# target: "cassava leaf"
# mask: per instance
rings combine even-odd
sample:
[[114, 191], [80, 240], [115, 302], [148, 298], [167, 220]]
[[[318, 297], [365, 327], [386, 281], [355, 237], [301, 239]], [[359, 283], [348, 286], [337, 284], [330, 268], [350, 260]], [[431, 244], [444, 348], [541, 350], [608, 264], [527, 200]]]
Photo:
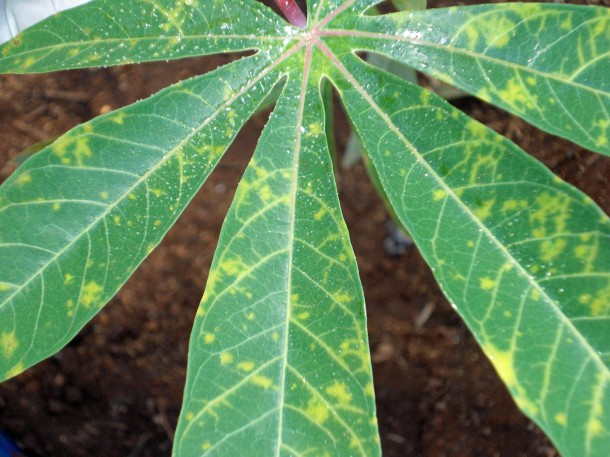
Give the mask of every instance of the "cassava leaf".
[[[610, 221], [588, 197], [561, 181], [507, 140], [464, 115], [433, 94], [366, 66], [351, 55], [347, 48], [333, 75], [349, 114], [364, 143], [389, 202], [427, 260], [444, 291], [474, 333], [522, 410], [540, 424], [563, 452], [569, 455], [607, 455], [610, 451], [610, 354], [607, 331], [610, 320]], [[434, 126], [435, 135], [421, 135], [423, 125]]]
[[333, 33], [350, 37], [350, 43], [358, 49], [380, 52], [408, 64], [520, 116], [544, 130], [567, 138], [592, 150], [610, 155], [610, 77], [610, 9], [601, 7], [586, 7], [573, 5], [516, 3], [406, 12], [382, 16], [355, 17], [344, 15], [332, 23]]
[[338, 204], [329, 152], [326, 145], [323, 109], [318, 76], [312, 69], [316, 62], [309, 49], [288, 76], [288, 82], [237, 192], [220, 237], [219, 245], [193, 330], [185, 399], [174, 451], [176, 455], [199, 455], [202, 449], [209, 455], [238, 455], [246, 442], [256, 455], [349, 455], [366, 457], [379, 455], [371, 371], [366, 333], [364, 303], [355, 260]]
[[[174, 450], [176, 456], [214, 455], [307, 456], [379, 455], [362, 291], [338, 201], [326, 135], [328, 128], [323, 97], [329, 79], [336, 87], [366, 148], [372, 171], [398, 218], [410, 231], [445, 292], [475, 334], [521, 408], [541, 426], [565, 455], [605, 457], [610, 454], [610, 339], [606, 330], [610, 317], [610, 221], [589, 199], [556, 177], [522, 151], [425, 90], [366, 64], [355, 55], [359, 50], [381, 53], [442, 78], [511, 110], [546, 129], [607, 154], [608, 86], [604, 74], [610, 42], [607, 13], [598, 8], [577, 8], [560, 5], [500, 5], [371, 16], [366, 14], [378, 0], [308, 0], [308, 27], [297, 30], [255, 0], [242, 0], [228, 6], [224, 0], [95, 1], [37, 24], [0, 50], [0, 71], [35, 72], [249, 50], [257, 53], [202, 77], [183, 82], [145, 101], [78, 127], [29, 160], [0, 189], [0, 373], [8, 377], [59, 349], [108, 300], [166, 231], [207, 176], [247, 117], [281, 87], [280, 98], [239, 188], [225, 224], [191, 338], [187, 387]], [[569, 45], [581, 53], [569, 60]], [[558, 31], [572, 23], [570, 34]]]
[[[159, 242], [219, 160], [239, 129], [269, 91], [265, 80], [273, 77], [273, 68], [266, 57], [256, 56], [232, 64], [207, 75], [178, 84], [144, 101], [101, 117], [77, 127], [25, 162], [0, 188], [0, 346], [0, 380], [10, 377], [59, 350], [89, 321], [123, 284], [137, 266]], [[213, 122], [219, 122], [224, 128], [220, 131]]]

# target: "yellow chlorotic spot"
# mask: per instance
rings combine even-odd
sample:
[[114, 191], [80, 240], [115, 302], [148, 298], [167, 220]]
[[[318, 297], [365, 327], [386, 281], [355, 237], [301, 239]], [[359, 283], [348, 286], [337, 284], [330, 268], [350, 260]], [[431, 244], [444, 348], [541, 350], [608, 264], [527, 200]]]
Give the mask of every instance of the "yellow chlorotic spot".
[[561, 425], [566, 425], [567, 423], [567, 417], [565, 413], [557, 413], [554, 418], [557, 423]]
[[446, 197], [447, 194], [445, 190], [441, 189], [438, 189], [433, 192], [433, 200], [435, 201], [439, 201]]
[[157, 188], [151, 189], [150, 193], [151, 192], [154, 196], [159, 197], [165, 194], [165, 190], [164, 192], [163, 190]]
[[201, 446], [202, 450], [206, 451], [210, 449], [212, 446], [212, 445], [209, 441], [205, 441]]
[[94, 281], [89, 281], [82, 289], [80, 302], [87, 308], [99, 300], [103, 289], [98, 283]]
[[538, 301], [540, 298], [540, 291], [537, 289], [532, 289], [530, 294], [530, 298], [534, 301]]
[[26, 69], [32, 66], [36, 61], [36, 60], [34, 57], [30, 56], [23, 62], [22, 66], [25, 70]]
[[214, 342], [216, 338], [214, 334], [210, 333], [206, 333], [203, 338], [205, 343], [208, 344], [210, 344]]
[[[72, 164], [72, 158], [75, 158], [77, 166], [83, 166], [86, 158], [91, 158], [93, 154], [89, 145], [89, 138], [85, 135], [81, 133], [73, 133], [61, 137], [53, 143], [52, 148], [55, 155], [60, 158], [63, 164]], [[90, 132], [92, 129], [90, 125], [87, 125], [82, 128], [86, 132]]]
[[222, 365], [226, 365], [231, 364], [234, 360], [234, 359], [233, 355], [229, 352], [225, 352], [227, 351], [220, 353], [220, 360]]
[[110, 117], [109, 120], [116, 124], [121, 125], [125, 124], [124, 123], [124, 120], [126, 116], [124, 112], [117, 112]]
[[333, 297], [337, 303], [346, 303], [350, 302], [353, 298], [352, 295], [346, 292], [341, 292], [333, 294]]
[[299, 313], [296, 317], [301, 320], [304, 320], [310, 317], [310, 316], [309, 312], [301, 312], [303, 313]]
[[157, 227], [161, 225], [163, 223], [159, 220], [155, 220], [154, 225], [155, 226]]
[[312, 420], [315, 424], [321, 425], [328, 419], [329, 413], [327, 405], [314, 396], [309, 401], [307, 407], [305, 411], [306, 416]]
[[594, 436], [599, 435], [604, 432], [604, 428], [602, 422], [598, 419], [597, 418], [593, 418], [588, 422], [587, 427], [590, 434]]
[[467, 242], [467, 246], [471, 248], [473, 248], [475, 246], [475, 242], [474, 242], [470, 240], [470, 241]]
[[308, 135], [319, 135], [323, 133], [323, 131], [322, 127], [320, 123], [310, 123], [308, 127]]
[[480, 285], [481, 289], [486, 290], [490, 290], [495, 288], [497, 283], [496, 281], [488, 277], [484, 277], [480, 279]]
[[7, 291], [15, 287], [15, 286], [12, 285], [7, 283], [1, 282], [0, 283], [0, 292]]
[[252, 311], [249, 315], [248, 313], [247, 319], [251, 321], [255, 319], [255, 315]]
[[65, 274], [64, 277], [64, 285], [67, 285], [65, 286], [72, 284], [75, 278], [75, 276], [71, 274]]
[[134, 193], [130, 193], [128, 196], [129, 200], [136, 200], [136, 195]]
[[591, 297], [590, 305], [591, 314], [594, 316], [599, 316], [606, 315], [610, 306], [610, 284], [607, 287], [601, 290]]
[[535, 109], [537, 102], [537, 97], [529, 93], [520, 80], [513, 78], [508, 81], [507, 86], [503, 89], [498, 91], [498, 95], [508, 104], [518, 109]]
[[17, 364], [6, 373], [7, 378], [13, 377], [21, 373], [26, 369], [25, 365], [21, 362]]
[[530, 76], [526, 78], [526, 83], [533, 86], [536, 85], [537, 82], [535, 78], [531, 76]]
[[361, 445], [360, 441], [356, 438], [354, 437], [352, 438], [351, 438], [349, 447], [352, 449], [354, 449], [360, 447]]
[[194, 413], [192, 412], [188, 412], [190, 413], [187, 413], [185, 417], [187, 421], [189, 421], [193, 419], [194, 417]]
[[473, 211], [474, 215], [480, 220], [482, 221], [488, 218], [491, 214], [491, 210], [493, 206], [495, 203], [495, 199], [491, 199], [484, 202], [477, 208]]
[[57, 202], [52, 205], [52, 210], [56, 212], [60, 210], [61, 209], [61, 205]]
[[24, 172], [17, 177], [16, 181], [18, 185], [23, 186], [32, 182], [32, 178], [30, 172]]
[[504, 317], [510, 318], [511, 316], [512, 318], [512, 313], [509, 311], [504, 311], [503, 313]]
[[320, 221], [325, 214], [326, 214], [326, 210], [324, 208], [320, 208], [314, 215], [314, 220], [319, 221]]
[[328, 395], [336, 399], [339, 403], [344, 404], [351, 402], [353, 396], [349, 392], [346, 385], [343, 382], [335, 381], [332, 385], [327, 387], [325, 391]]
[[4, 355], [6, 359], [10, 359], [19, 345], [19, 344], [14, 331], [9, 333], [4, 331], [0, 337], [0, 346], [2, 354]]
[[227, 275], [231, 276], [235, 276], [241, 271], [246, 269], [244, 263], [239, 257], [235, 259], [226, 259], [221, 261], [219, 265], [220, 270]]
[[253, 371], [251, 370], [255, 367], [255, 363], [251, 361], [247, 361], [245, 362], [241, 362], [237, 364], [237, 369], [241, 371], [248, 372]]
[[552, 240], [545, 240], [540, 244], [540, 248], [541, 258], [544, 262], [549, 262], [554, 259], [562, 252], [565, 247], [567, 243], [565, 239], [556, 239]]
[[430, 91], [423, 89], [420, 93], [420, 99], [422, 104], [425, 105], [429, 105], [430, 101], [431, 95]]
[[251, 379], [251, 383], [257, 386], [264, 388], [265, 390], [269, 390], [273, 385], [273, 381], [269, 378], [265, 376], [259, 375], [254, 375]]
[[100, 194], [100, 198], [103, 200], [107, 200], [109, 198], [109, 194], [106, 192], [101, 192]]
[[482, 136], [486, 131], [486, 127], [482, 124], [478, 122], [473, 120], [469, 120], [466, 124], [466, 128], [467, 128], [469, 132], [475, 136]]
[[272, 340], [275, 342], [277, 342], [278, 341], [280, 336], [279, 337], [279, 333], [275, 332], [273, 332], [271, 336]]
[[113, 219], [114, 224], [118, 225], [120, 222], [120, 216], [114, 216]]

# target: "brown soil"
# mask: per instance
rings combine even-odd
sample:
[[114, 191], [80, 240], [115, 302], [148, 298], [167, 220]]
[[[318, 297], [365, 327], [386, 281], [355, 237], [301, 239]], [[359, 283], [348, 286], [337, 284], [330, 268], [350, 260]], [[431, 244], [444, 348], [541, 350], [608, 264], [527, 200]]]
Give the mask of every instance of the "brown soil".
[[[105, 309], [61, 352], [0, 386], [0, 426], [15, 438], [31, 456], [169, 456], [173, 433], [180, 408], [190, 326], [205, 283], [219, 231], [236, 186], [266, 118], [260, 115], [248, 123], [223, 161], [165, 239]], [[494, 371], [455, 312], [451, 309], [415, 248], [399, 258], [389, 258], [382, 248], [388, 216], [360, 164], [341, 173], [340, 188], [342, 203], [358, 260], [368, 306], [370, 338], [383, 451], [385, 456], [556, 456], [556, 451], [542, 433], [519, 412]], [[36, 76], [0, 76], [0, 166], [4, 179], [12, 168], [9, 159], [31, 144], [60, 134], [74, 125], [153, 93], [174, 81], [201, 73], [228, 60], [224, 56], [165, 64], [151, 64], [92, 71], [75, 71]], [[543, 161], [557, 174], [585, 191], [610, 213], [610, 190], [606, 182], [610, 172], [610, 161], [585, 151], [568, 142], [543, 133], [520, 120], [468, 97], [457, 104], [460, 108], [511, 139]], [[339, 149], [345, 143], [346, 129], [338, 131]]]

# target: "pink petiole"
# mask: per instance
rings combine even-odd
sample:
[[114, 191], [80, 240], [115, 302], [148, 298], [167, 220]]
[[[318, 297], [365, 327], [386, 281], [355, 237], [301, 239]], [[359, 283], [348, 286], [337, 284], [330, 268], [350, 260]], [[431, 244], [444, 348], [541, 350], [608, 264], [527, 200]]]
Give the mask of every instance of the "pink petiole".
[[285, 16], [290, 23], [294, 26], [302, 29], [306, 27], [307, 23], [307, 18], [303, 12], [294, 0], [274, 0]]

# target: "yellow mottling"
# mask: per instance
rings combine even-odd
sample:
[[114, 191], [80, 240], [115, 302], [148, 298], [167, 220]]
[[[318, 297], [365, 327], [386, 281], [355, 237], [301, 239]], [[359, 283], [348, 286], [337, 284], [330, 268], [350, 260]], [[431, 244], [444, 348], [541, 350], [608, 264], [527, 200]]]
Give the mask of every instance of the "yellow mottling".
[[22, 361], [17, 364], [7, 372], [6, 377], [9, 378], [13, 377], [23, 372], [26, 368]]
[[314, 220], [319, 221], [321, 220], [326, 213], [326, 211], [324, 208], [320, 208], [314, 215]]
[[[76, 159], [76, 165], [80, 166], [84, 165], [85, 159], [93, 157], [93, 154], [89, 145], [89, 138], [85, 134], [78, 132], [80, 133], [70, 133], [56, 140], [51, 147], [55, 155], [61, 159], [62, 164], [72, 164], [72, 159]], [[86, 132], [91, 130], [90, 124], [82, 127], [82, 131]]]
[[263, 185], [259, 191], [259, 194], [262, 200], [266, 202], [269, 202], [273, 199], [274, 195], [269, 185]]
[[126, 116], [124, 112], [117, 112], [110, 117], [109, 120], [116, 124], [121, 125], [125, 124], [124, 123], [124, 120]]
[[237, 364], [237, 369], [241, 371], [248, 372], [252, 371], [255, 366], [255, 363], [251, 361], [244, 361], [246, 362], [241, 362]]
[[34, 57], [30, 56], [23, 62], [22, 66], [25, 70], [26, 69], [30, 67], [35, 63], [36, 63], [36, 59]]
[[56, 212], [60, 210], [61, 209], [61, 205], [57, 202], [52, 205], [52, 210]]
[[505, 200], [502, 205], [501, 212], [505, 213], [509, 211], [522, 209], [526, 207], [527, 207], [528, 203], [527, 200], [517, 200], [512, 199], [508, 200]]
[[526, 109], [531, 110], [536, 108], [537, 102], [537, 97], [529, 93], [520, 80], [513, 78], [508, 81], [507, 86], [503, 89], [498, 91], [498, 95], [508, 104], [518, 109]]
[[565, 413], [557, 413], [554, 418], [557, 423], [561, 425], [566, 425], [567, 423], [567, 417]]
[[347, 303], [353, 300], [353, 296], [347, 292], [343, 291], [333, 294], [333, 296], [334, 300], [339, 303]]
[[490, 290], [495, 288], [497, 283], [498, 282], [488, 277], [484, 277], [480, 279], [480, 285], [481, 289], [486, 290]]
[[32, 182], [32, 177], [30, 173], [31, 172], [25, 172], [21, 174], [17, 177], [16, 181], [18, 185], [23, 186]]
[[445, 190], [441, 189], [438, 189], [433, 192], [433, 200], [435, 201], [439, 201], [446, 197], [447, 194]]
[[593, 418], [588, 422], [587, 427], [589, 432], [592, 436], [596, 436], [602, 434], [604, 430], [603, 424], [602, 423], [599, 419], [595, 418]]
[[219, 267], [220, 270], [227, 275], [231, 276], [235, 276], [241, 271], [245, 269], [243, 262], [239, 257], [234, 259], [225, 259], [220, 262]]
[[546, 240], [542, 241], [540, 245], [540, 249], [541, 259], [545, 262], [549, 262], [556, 258], [563, 250], [568, 242], [564, 239], [559, 238], [559, 239], [550, 240]]
[[68, 286], [68, 285], [72, 284], [75, 278], [75, 276], [71, 274], [65, 274], [64, 277], [64, 285]]
[[431, 94], [430, 91], [423, 89], [420, 93], [420, 98], [422, 105], [429, 105], [430, 103]]
[[0, 345], [1, 353], [6, 359], [10, 359], [19, 345], [19, 343], [15, 335], [14, 331], [10, 332], [3, 332], [0, 338]]
[[309, 318], [310, 317], [310, 313], [308, 312], [301, 312], [303, 313], [299, 313], [296, 317], [301, 320], [304, 320]]
[[334, 383], [326, 388], [325, 391], [328, 395], [336, 399], [339, 403], [344, 404], [351, 402], [353, 396], [349, 392], [345, 383], [336, 381]]
[[234, 359], [233, 355], [229, 352], [225, 351], [220, 353], [220, 360], [222, 365], [227, 365], [233, 363]]
[[471, 133], [476, 136], [480, 136], [484, 134], [486, 130], [486, 127], [482, 124], [478, 122], [471, 119], [466, 123], [466, 127], [470, 133]]
[[567, 18], [563, 21], [561, 22], [560, 27], [563, 30], [571, 31], [572, 29], [572, 25], [571, 16], [567, 16]]
[[210, 344], [214, 342], [216, 338], [216, 337], [214, 334], [210, 333], [205, 333], [204, 338], [203, 336], [204, 341], [206, 344]]
[[478, 208], [474, 209], [473, 213], [478, 219], [482, 221], [486, 219], [492, 214], [491, 209], [492, 209], [494, 204], [495, 204], [495, 199], [489, 199], [491, 200], [484, 201]]
[[305, 411], [306, 416], [318, 425], [322, 425], [329, 417], [329, 413], [327, 405], [321, 401], [316, 397], [312, 397], [309, 401], [307, 407]]
[[309, 124], [307, 132], [308, 135], [319, 135], [323, 133], [324, 132], [322, 126], [319, 122], [315, 122], [317, 123], [313, 123]]
[[590, 305], [590, 311], [592, 316], [599, 316], [606, 315], [610, 306], [610, 284], [596, 293], [591, 298]]
[[106, 192], [101, 192], [100, 194], [100, 198], [103, 200], [107, 200], [109, 198], [109, 194]]
[[266, 390], [267, 390], [271, 389], [273, 385], [273, 381], [269, 378], [265, 376], [261, 375], [255, 375], [251, 378], [250, 382], [255, 385], [261, 387]]
[[82, 289], [81, 293], [80, 302], [87, 308], [98, 301], [100, 299], [103, 288], [96, 282], [92, 280], [87, 283]]

